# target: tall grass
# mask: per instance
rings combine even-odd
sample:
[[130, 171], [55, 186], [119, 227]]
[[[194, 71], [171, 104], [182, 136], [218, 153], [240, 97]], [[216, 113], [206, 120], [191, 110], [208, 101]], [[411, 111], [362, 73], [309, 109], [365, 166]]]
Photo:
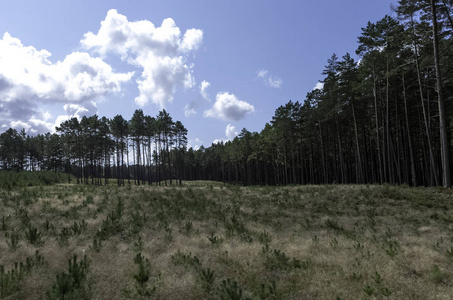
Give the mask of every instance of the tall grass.
[[[17, 299], [84, 299], [418, 299], [450, 299], [453, 292], [453, 203], [450, 190], [427, 188], [340, 185], [275, 187], [247, 187], [215, 185], [209, 182], [197, 182], [192, 185], [160, 187], [63, 185], [18, 188], [10, 192], [0, 188], [0, 260], [4, 285], [0, 284], [0, 298]], [[32, 259], [37, 250], [45, 263], [35, 264], [24, 272], [27, 259]]]

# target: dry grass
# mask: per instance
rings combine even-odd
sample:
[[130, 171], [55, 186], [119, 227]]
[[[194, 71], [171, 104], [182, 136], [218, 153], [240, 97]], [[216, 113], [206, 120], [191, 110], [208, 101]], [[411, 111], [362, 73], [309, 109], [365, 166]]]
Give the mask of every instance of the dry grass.
[[[75, 255], [80, 259], [86, 254], [90, 262], [86, 279], [66, 295], [65, 299], [247, 299], [450, 299], [453, 294], [453, 199], [449, 190], [384, 186], [352, 186], [346, 185], [271, 187], [239, 187], [207, 182], [193, 182], [182, 187], [128, 186], [124, 187], [108, 186], [61, 185], [23, 188], [12, 192], [0, 191], [0, 221], [5, 217], [0, 226], [0, 263], [7, 271], [13, 269], [16, 262], [24, 262], [38, 250], [47, 263], [35, 266], [18, 278], [15, 286], [4, 296], [8, 299], [46, 299], [46, 294], [56, 282], [56, 275], [68, 271], [68, 260]], [[140, 284], [137, 278], [140, 264], [133, 261], [138, 252], [150, 263], [143, 263], [149, 277]], [[31, 244], [27, 233], [35, 227], [41, 235], [39, 243]], [[12, 247], [11, 232], [19, 233], [18, 246]], [[86, 225], [77, 233], [74, 223]], [[93, 244], [96, 238], [102, 246]]]

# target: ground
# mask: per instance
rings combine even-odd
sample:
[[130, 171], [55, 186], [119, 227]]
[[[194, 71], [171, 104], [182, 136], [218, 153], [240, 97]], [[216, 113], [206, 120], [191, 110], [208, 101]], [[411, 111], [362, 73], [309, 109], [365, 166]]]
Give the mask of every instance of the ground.
[[0, 265], [5, 266], [0, 281], [0, 299], [73, 299], [346, 299], [450, 299], [453, 294], [453, 191], [436, 188], [412, 188], [405, 186], [375, 185], [341, 185], [270, 187], [244, 187], [204, 181], [200, 182], [184, 182], [182, 186], [136, 186], [127, 184], [123, 187], [61, 184], [0, 190]]

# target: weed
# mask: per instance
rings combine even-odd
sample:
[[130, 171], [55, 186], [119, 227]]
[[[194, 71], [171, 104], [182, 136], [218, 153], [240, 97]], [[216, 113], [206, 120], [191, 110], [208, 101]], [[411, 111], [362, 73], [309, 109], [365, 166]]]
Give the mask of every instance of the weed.
[[453, 260], [453, 247], [450, 247], [450, 249], [447, 249], [446, 252], [447, 257]]
[[215, 279], [215, 272], [209, 268], [205, 269], [201, 269], [201, 273], [200, 275], [202, 282], [203, 287], [206, 292], [209, 293], [212, 289]]
[[79, 235], [84, 231], [86, 230], [87, 226], [87, 224], [85, 220], [83, 219], [82, 221], [78, 223], [79, 222], [74, 222], [72, 226], [70, 228], [71, 231], [74, 236]]
[[240, 300], [245, 299], [243, 300], [252, 299], [245, 297], [247, 298], [243, 298], [243, 292], [236, 281], [231, 281], [228, 277], [227, 280], [223, 280], [221, 285], [219, 289], [219, 293], [220, 299], [225, 300]]
[[312, 238], [312, 242], [315, 244], [318, 244], [319, 242], [319, 237], [316, 235], [315, 234]]
[[6, 232], [5, 235], [6, 241], [9, 247], [12, 251], [14, 251], [20, 247], [20, 245], [19, 243], [21, 235], [19, 230], [16, 230], [12, 229], [10, 233]]
[[261, 244], [267, 244], [271, 243], [272, 239], [272, 238], [269, 232], [265, 230], [259, 234], [258, 239]]
[[28, 229], [25, 234], [27, 239], [31, 245], [39, 245], [43, 243], [42, 236], [41, 232], [38, 231], [38, 229], [30, 225], [28, 228]]
[[186, 236], [190, 235], [193, 231], [194, 230], [192, 221], [188, 221], [184, 223], [183, 231]]
[[3, 215], [1, 222], [0, 230], [5, 231], [8, 229], [7, 218], [4, 216]]
[[27, 257], [25, 263], [22, 262], [14, 264], [14, 268], [8, 271], [5, 271], [4, 265], [0, 265], [0, 299], [4, 299], [19, 290], [19, 284], [33, 269], [44, 265], [45, 261], [42, 255], [40, 255], [37, 249], [34, 256]]
[[71, 230], [69, 228], [65, 227], [63, 227], [60, 232], [58, 239], [60, 246], [62, 245], [66, 245], [68, 244], [68, 240], [71, 235]]
[[134, 274], [134, 277], [141, 287], [143, 288], [146, 283], [149, 279], [149, 272], [150, 264], [148, 259], [144, 257], [141, 253], [139, 253], [135, 256], [134, 261], [134, 263], [139, 265], [139, 269], [137, 274]]
[[134, 241], [133, 246], [133, 250], [136, 252], [141, 252], [143, 249], [143, 241], [140, 235], [137, 240], [138, 241]]
[[399, 250], [399, 245], [397, 241], [388, 241], [388, 242], [384, 244], [384, 249], [387, 255], [391, 256], [389, 257], [394, 257], [398, 254]]
[[357, 244], [353, 244], [355, 245], [353, 246], [356, 251], [356, 252], [360, 252], [363, 251], [364, 247], [364, 245], [359, 242]]
[[93, 238], [93, 245], [91, 246], [94, 251], [98, 253], [99, 253], [102, 247], [102, 240], [99, 236], [99, 235], [96, 234]]
[[210, 241], [212, 245], [218, 245], [223, 242], [223, 239], [222, 238], [217, 236], [212, 232], [210, 236], [207, 236], [208, 240]]
[[369, 297], [371, 297], [375, 292], [374, 288], [369, 285], [366, 285], [364, 289], [363, 290], [365, 294]]
[[329, 245], [330, 243], [330, 245], [333, 249], [337, 249], [338, 247], [338, 241], [335, 237], [330, 241]]
[[328, 218], [325, 222], [325, 224], [328, 230], [332, 230], [338, 233], [344, 230], [344, 228], [337, 223], [339, 222], [329, 219]]
[[196, 255], [192, 256], [192, 253], [190, 252], [186, 254], [182, 252], [178, 249], [177, 253], [171, 256], [171, 261], [176, 265], [182, 266], [186, 268], [191, 267], [197, 268], [201, 267], [201, 263]]
[[445, 283], [447, 280], [447, 274], [441, 271], [438, 265], [433, 265], [430, 275], [431, 278], [434, 283], [439, 284]]
[[144, 257], [140, 252], [134, 258], [134, 263], [138, 265], [138, 271], [134, 274], [134, 278], [137, 284], [136, 286], [136, 290], [140, 295], [145, 296], [150, 296], [156, 291], [157, 287], [156, 285], [148, 286], [148, 283], [150, 279], [150, 273], [151, 265], [149, 259]]
[[284, 299], [282, 295], [278, 292], [275, 281], [272, 281], [270, 284], [264, 283], [261, 284], [259, 289], [258, 289], [256, 294], [260, 300], [282, 300]]
[[78, 256], [74, 255], [72, 260], [69, 258], [68, 267], [68, 272], [62, 272], [56, 275], [56, 280], [52, 286], [50, 290], [47, 291], [46, 295], [46, 300], [69, 299], [80, 299], [89, 298], [89, 291], [85, 285], [87, 277], [89, 265], [89, 262], [85, 254], [83, 261], [77, 262], [77, 257]]
[[301, 268], [305, 269], [308, 268], [308, 262], [303, 262], [293, 257], [292, 260], [282, 251], [277, 249], [271, 251], [267, 250], [262, 252], [266, 254], [264, 265], [268, 268], [272, 270], [281, 269], [287, 269], [292, 267], [295, 268]]
[[248, 243], [252, 243], [253, 241], [253, 240], [252, 236], [246, 233], [243, 233], [239, 235], [239, 237], [241, 240], [242, 241]]

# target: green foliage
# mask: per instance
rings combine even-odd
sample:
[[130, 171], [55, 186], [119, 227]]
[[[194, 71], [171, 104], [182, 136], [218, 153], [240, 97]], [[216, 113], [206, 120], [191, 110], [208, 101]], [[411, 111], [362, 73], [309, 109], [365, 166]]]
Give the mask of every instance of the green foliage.
[[43, 243], [42, 236], [41, 232], [38, 231], [38, 229], [32, 226], [29, 226], [28, 229], [25, 234], [27, 239], [31, 245], [39, 245]]
[[433, 282], [434, 282], [437, 284], [441, 284], [446, 282], [448, 277], [447, 273], [442, 272], [439, 267], [438, 265], [433, 265], [430, 275], [431, 278]]
[[302, 268], [307, 269], [309, 264], [307, 260], [303, 262], [293, 257], [292, 260], [282, 251], [277, 249], [271, 250], [263, 248], [263, 253], [265, 253], [265, 258], [264, 265], [271, 270], [279, 270], [293, 268], [299, 269]]
[[265, 230], [259, 234], [258, 239], [259, 240], [261, 244], [269, 244], [272, 240], [272, 238], [269, 232]]
[[150, 273], [151, 265], [149, 259], [144, 257], [140, 252], [134, 257], [134, 263], [138, 265], [138, 271], [134, 274], [134, 278], [137, 284], [136, 290], [140, 295], [146, 296], [150, 296], [157, 290], [157, 285], [149, 286], [149, 282], [151, 277]]
[[227, 280], [223, 280], [219, 289], [219, 293], [220, 299], [225, 300], [241, 300], [243, 299], [246, 300], [251, 298], [245, 297], [244, 299], [242, 289], [241, 289], [236, 281], [231, 281], [230, 278], [225, 279]]
[[396, 256], [399, 252], [399, 243], [396, 241], [387, 241], [384, 245], [384, 247], [386, 254], [392, 257]]
[[136, 252], [141, 252], [143, 249], [143, 241], [140, 235], [137, 240], [138, 241], [134, 241], [133, 246], [133, 250]]
[[50, 290], [45, 293], [46, 300], [69, 299], [85, 299], [89, 298], [90, 291], [86, 285], [87, 276], [88, 274], [89, 262], [85, 254], [84, 259], [78, 262], [75, 254], [72, 259], [73, 260], [69, 259], [68, 264], [68, 272], [62, 272], [56, 275], [56, 280], [53, 284]]
[[223, 239], [222, 238], [217, 236], [212, 232], [210, 236], [207, 236], [208, 240], [210, 241], [212, 245], [218, 245], [223, 242]]
[[99, 253], [102, 247], [102, 240], [97, 233], [93, 238], [93, 243], [91, 247], [95, 252]]
[[257, 295], [260, 300], [283, 300], [284, 298], [281, 294], [277, 289], [275, 280], [270, 283], [262, 283], [257, 291]]
[[375, 293], [375, 292], [374, 288], [369, 285], [366, 285], [364, 289], [363, 290], [366, 295], [370, 297]]
[[57, 173], [49, 171], [33, 171], [35, 172], [27, 171], [16, 172], [8, 171], [0, 171], [0, 189], [11, 190], [25, 187], [47, 185], [51, 185], [57, 183], [62, 183], [67, 181], [67, 174], [57, 172]]
[[40, 255], [37, 249], [34, 256], [27, 257], [25, 262], [15, 263], [13, 268], [5, 272], [5, 267], [2, 265], [0, 265], [0, 299], [4, 299], [9, 296], [19, 291], [21, 282], [26, 276], [30, 274], [32, 270], [45, 264], [45, 261], [42, 255]]
[[5, 231], [8, 229], [7, 218], [4, 216], [2, 216], [1, 224], [0, 226], [0, 230]]
[[236, 215], [234, 215], [230, 218], [230, 222], [226, 222], [225, 225], [225, 229], [228, 236], [234, 236], [235, 234], [239, 235], [245, 233], [246, 233], [247, 229], [246, 230], [245, 224], [241, 219], [240, 221]]
[[20, 245], [19, 243], [21, 235], [19, 230], [12, 229], [10, 233], [6, 232], [5, 235], [6, 241], [10, 249], [13, 251], [14, 251], [21, 246]]
[[210, 292], [212, 289], [215, 279], [215, 272], [209, 268], [205, 269], [201, 269], [201, 271], [200, 275], [203, 287], [205, 291], [205, 292], [210, 293]]
[[59, 236], [58, 237], [58, 241], [60, 245], [67, 245], [68, 241], [72, 234], [71, 229], [66, 227], [63, 227], [60, 232]]
[[79, 235], [86, 230], [87, 226], [87, 224], [85, 220], [83, 218], [82, 221], [78, 222], [74, 222], [72, 226], [70, 228], [71, 231], [73, 236]]
[[201, 263], [197, 256], [195, 254], [193, 257], [191, 252], [190, 252], [186, 254], [182, 252], [178, 249], [176, 253], [171, 256], [171, 260], [174, 264], [178, 266], [182, 266], [186, 268], [191, 267], [193, 267], [197, 269], [201, 267]]

